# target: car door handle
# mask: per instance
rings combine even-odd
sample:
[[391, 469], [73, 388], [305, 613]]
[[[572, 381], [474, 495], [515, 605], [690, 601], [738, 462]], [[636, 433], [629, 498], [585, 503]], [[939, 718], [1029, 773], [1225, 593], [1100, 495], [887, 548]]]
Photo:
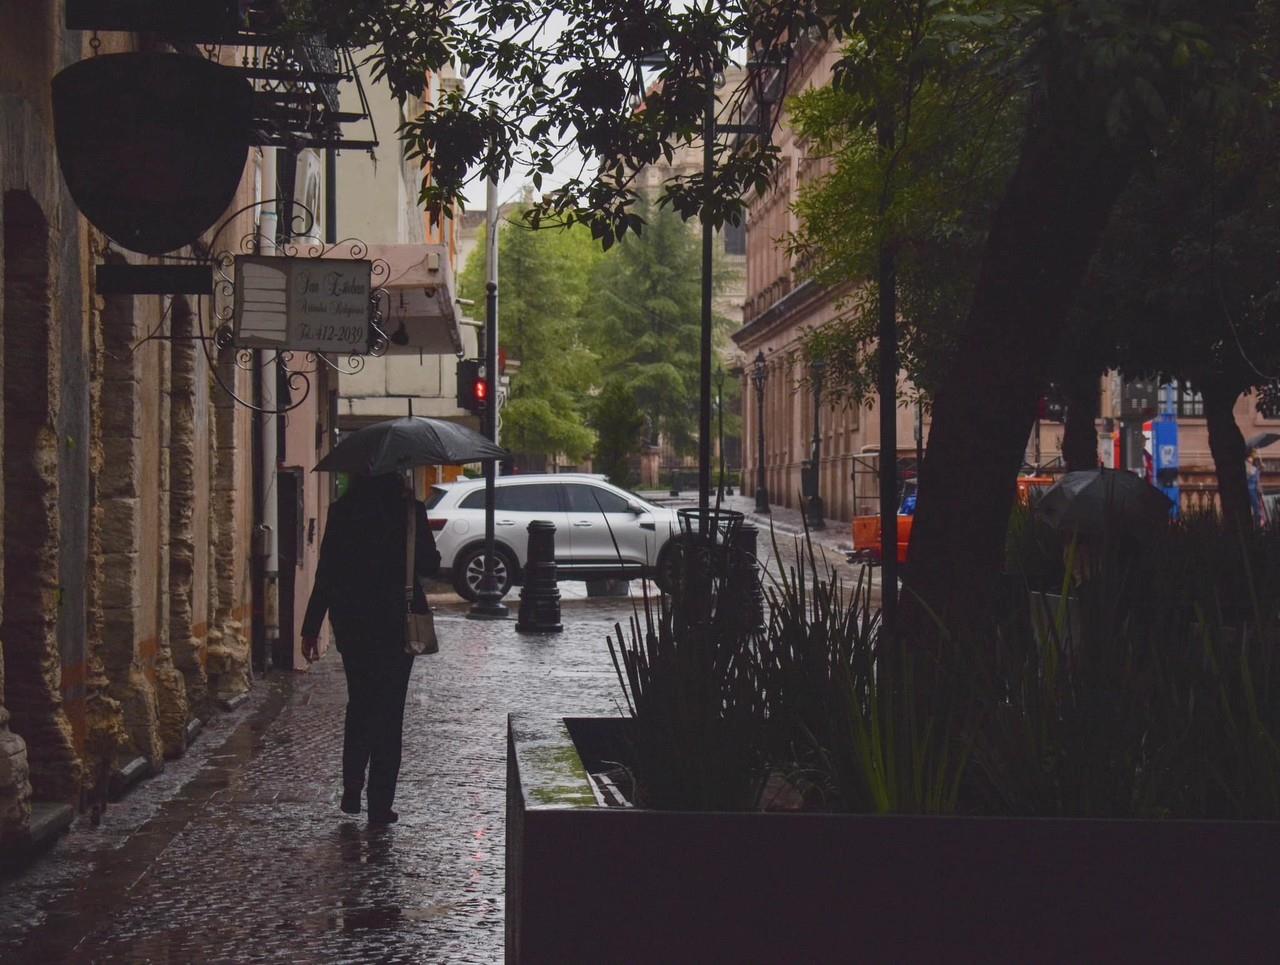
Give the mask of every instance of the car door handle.
[[512, 526], [516, 525], [515, 520], [497, 520], [495, 525], [502, 526]]
[[594, 524], [590, 521], [575, 521], [573, 524], [574, 527], [590, 527]]

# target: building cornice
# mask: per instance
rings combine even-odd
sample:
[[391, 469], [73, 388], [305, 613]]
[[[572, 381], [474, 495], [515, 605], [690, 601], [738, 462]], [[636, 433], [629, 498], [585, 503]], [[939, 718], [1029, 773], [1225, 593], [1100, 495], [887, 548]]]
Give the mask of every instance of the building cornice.
[[806, 313], [812, 304], [834, 295], [837, 291], [811, 278], [802, 282], [732, 334], [731, 339], [744, 351], [772, 333], [794, 323], [795, 316]]

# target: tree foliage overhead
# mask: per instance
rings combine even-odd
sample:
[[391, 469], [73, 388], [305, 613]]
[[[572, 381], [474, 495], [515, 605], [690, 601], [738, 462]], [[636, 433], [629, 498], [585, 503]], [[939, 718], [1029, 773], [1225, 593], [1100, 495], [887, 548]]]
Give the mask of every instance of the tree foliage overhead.
[[[464, 89], [447, 93], [422, 116], [408, 120], [400, 131], [411, 155], [432, 168], [422, 199], [435, 211], [447, 212], [469, 178], [506, 178], [514, 172], [529, 177], [536, 189], [566, 156], [585, 158], [579, 173], [545, 196], [530, 216], [585, 222], [606, 247], [637, 226], [635, 173], [700, 140], [709, 79], [724, 71], [742, 50], [784, 70], [794, 39], [809, 29], [827, 29], [826, 2], [772, 3], [738, 0], [677, 5], [640, 0], [286, 0], [295, 29], [373, 51], [374, 72], [398, 95], [421, 93], [426, 75], [453, 62], [466, 70]], [[766, 184], [775, 151], [750, 141], [738, 149], [717, 148], [717, 171], [710, 187], [700, 173], [679, 177], [664, 187], [667, 199], [686, 218], [702, 210], [716, 225], [741, 219], [744, 190]], [[640, 58], [661, 60], [648, 77], [641, 74]]]

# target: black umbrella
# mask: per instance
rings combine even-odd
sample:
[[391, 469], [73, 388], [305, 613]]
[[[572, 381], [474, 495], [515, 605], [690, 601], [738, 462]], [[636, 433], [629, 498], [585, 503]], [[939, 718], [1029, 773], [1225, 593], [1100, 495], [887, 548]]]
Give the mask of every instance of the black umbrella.
[[1262, 432], [1251, 437], [1245, 440], [1245, 444], [1248, 449], [1260, 449], [1270, 445], [1280, 440], [1280, 433], [1272, 432]]
[[1111, 527], [1138, 524], [1153, 524], [1168, 521], [1173, 504], [1170, 499], [1140, 476], [1124, 470], [1097, 469], [1067, 473], [1041, 497], [1036, 508], [1037, 514], [1056, 529], [1088, 535], [1100, 535]]
[[316, 471], [347, 472], [365, 475], [376, 475], [426, 465], [454, 465], [509, 457], [509, 452], [468, 427], [445, 420], [411, 416], [374, 424], [358, 430], [343, 440], [315, 467]]

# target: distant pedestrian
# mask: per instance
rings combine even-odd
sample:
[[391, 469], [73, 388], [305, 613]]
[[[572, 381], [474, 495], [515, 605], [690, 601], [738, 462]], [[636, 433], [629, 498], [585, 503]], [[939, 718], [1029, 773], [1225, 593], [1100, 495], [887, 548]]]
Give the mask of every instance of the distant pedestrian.
[[1262, 461], [1257, 449], [1249, 449], [1246, 458], [1246, 475], [1252, 518], [1255, 524], [1263, 527], [1266, 523], [1262, 497]]
[[[359, 814], [367, 770], [369, 824], [391, 824], [399, 818], [392, 808], [401, 759], [403, 713], [413, 657], [405, 651], [405, 597], [408, 502], [413, 496], [398, 473], [352, 477], [348, 490], [329, 510], [315, 582], [303, 623], [303, 653], [309, 662], [318, 659], [318, 635], [327, 612], [343, 664], [348, 690], [342, 765], [343, 790], [341, 808], [346, 813]], [[414, 595], [417, 609], [427, 606], [420, 581], [439, 572], [440, 557], [428, 526], [425, 505], [415, 499]]]

